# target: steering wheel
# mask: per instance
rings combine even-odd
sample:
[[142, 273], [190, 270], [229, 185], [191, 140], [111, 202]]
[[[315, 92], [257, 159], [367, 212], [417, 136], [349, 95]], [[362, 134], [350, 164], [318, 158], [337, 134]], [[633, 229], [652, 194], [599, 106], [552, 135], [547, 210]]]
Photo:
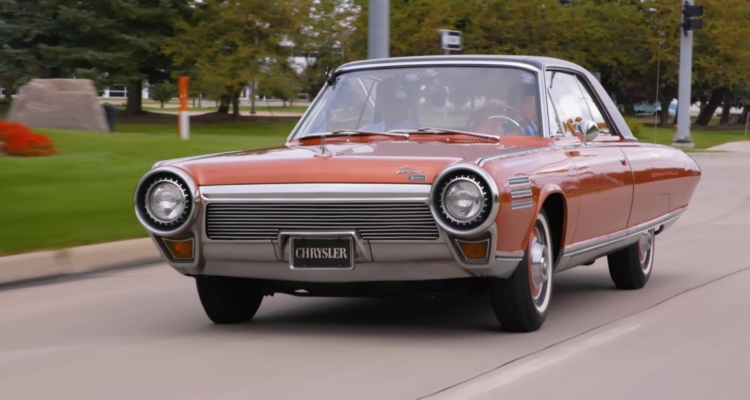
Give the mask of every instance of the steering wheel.
[[485, 115], [490, 111], [504, 112], [508, 109], [515, 111], [519, 115], [530, 125], [534, 125], [532, 121], [524, 116], [521, 111], [513, 107], [502, 105], [493, 106], [479, 110], [469, 119], [466, 125], [466, 129], [472, 129], [480, 121], [474, 121], [481, 119], [504, 119], [513, 123], [519, 130], [522, 134], [526, 133], [518, 121], [505, 115], [499, 114], [492, 114], [487, 117], [479, 118], [484, 115]]

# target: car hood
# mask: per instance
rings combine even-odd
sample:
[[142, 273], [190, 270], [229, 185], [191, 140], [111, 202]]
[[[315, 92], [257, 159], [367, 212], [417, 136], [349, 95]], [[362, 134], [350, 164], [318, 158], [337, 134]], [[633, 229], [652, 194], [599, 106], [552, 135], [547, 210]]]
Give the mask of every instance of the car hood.
[[471, 144], [408, 142], [393, 141], [389, 142], [331, 144], [324, 146], [288, 146], [252, 151], [240, 151], [172, 160], [159, 163], [155, 166], [172, 166], [188, 172], [199, 186], [219, 185], [281, 183], [431, 183], [442, 170], [450, 165], [463, 162], [475, 163], [483, 157], [525, 150], [525, 146], [501, 144]]

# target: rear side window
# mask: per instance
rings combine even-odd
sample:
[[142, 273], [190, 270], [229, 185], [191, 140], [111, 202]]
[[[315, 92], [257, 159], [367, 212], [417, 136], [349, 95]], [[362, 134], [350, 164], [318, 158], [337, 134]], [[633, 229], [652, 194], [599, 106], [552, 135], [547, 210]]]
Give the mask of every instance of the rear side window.
[[566, 133], [572, 135], [578, 122], [584, 119], [595, 121], [583, 92], [575, 76], [569, 73], [556, 71], [547, 71], [546, 76], [552, 96]]

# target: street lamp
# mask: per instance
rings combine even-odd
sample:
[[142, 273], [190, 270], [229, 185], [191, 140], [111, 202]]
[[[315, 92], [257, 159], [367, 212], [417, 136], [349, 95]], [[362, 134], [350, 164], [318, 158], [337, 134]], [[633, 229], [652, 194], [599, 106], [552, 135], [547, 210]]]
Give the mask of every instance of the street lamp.
[[693, 31], [702, 28], [702, 20], [694, 18], [703, 15], [703, 6], [694, 6], [694, 0], [685, 0], [682, 11], [683, 17], [681, 28], [681, 41], [679, 67], [678, 105], [677, 116], [678, 120], [677, 129], [677, 134], [673, 138], [673, 146], [678, 147], [691, 148], [694, 146], [690, 132], [691, 79], [692, 71], [693, 35]]

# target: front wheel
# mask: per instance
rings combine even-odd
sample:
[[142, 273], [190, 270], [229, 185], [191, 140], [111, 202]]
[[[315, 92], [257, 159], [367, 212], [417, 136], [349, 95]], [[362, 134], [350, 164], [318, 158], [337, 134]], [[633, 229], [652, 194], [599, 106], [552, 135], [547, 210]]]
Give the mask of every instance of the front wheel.
[[252, 319], [260, 306], [263, 299], [260, 282], [252, 279], [212, 276], [195, 278], [199, 297], [205, 312], [211, 321], [218, 324], [233, 324], [246, 322]]
[[553, 266], [552, 243], [548, 219], [543, 209], [538, 215], [527, 246], [523, 259], [512, 275], [507, 279], [493, 279], [490, 284], [490, 294], [494, 310], [503, 330], [514, 332], [529, 332], [538, 330], [546, 319], [552, 291], [552, 273]]
[[655, 237], [655, 231], [652, 229], [641, 234], [637, 242], [624, 249], [608, 255], [608, 260], [610, 275], [617, 288], [623, 290], [630, 290], [639, 289], [645, 286], [650, 277], [654, 261]]

